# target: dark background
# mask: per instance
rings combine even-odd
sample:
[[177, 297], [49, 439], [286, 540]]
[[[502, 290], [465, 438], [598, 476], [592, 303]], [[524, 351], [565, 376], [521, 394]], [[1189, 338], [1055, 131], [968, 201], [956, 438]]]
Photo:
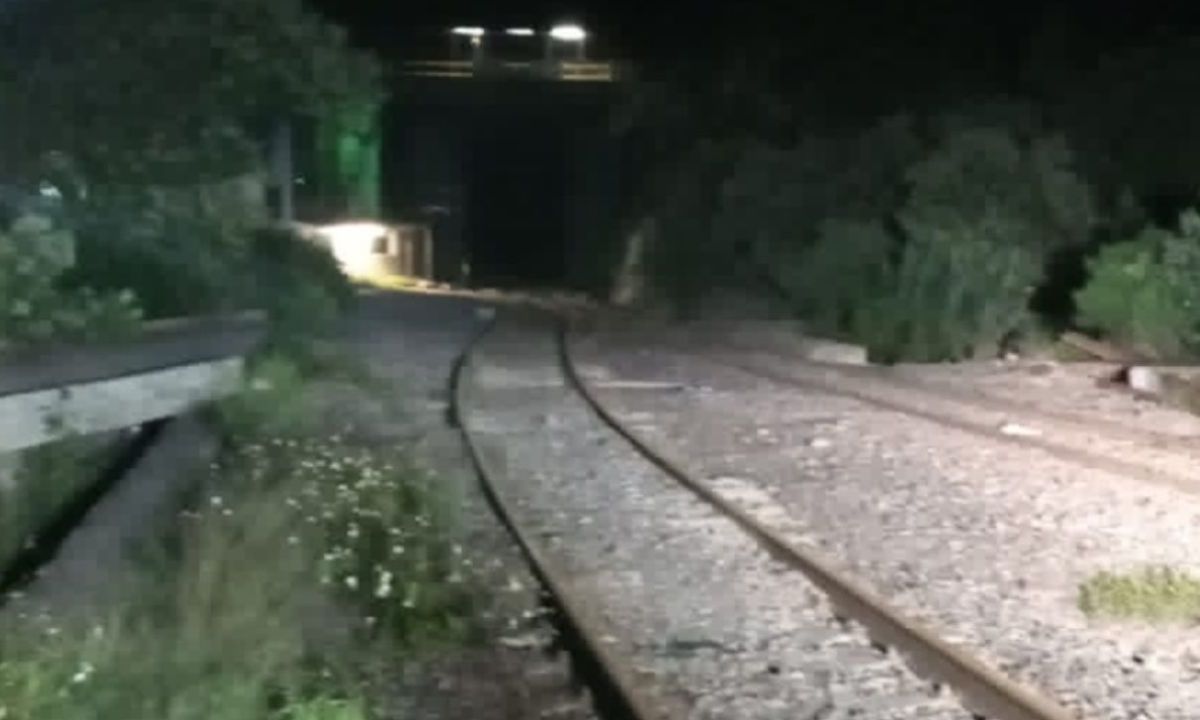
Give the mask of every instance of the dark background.
[[[1083, 156], [1096, 161], [1092, 177], [1121, 179], [1139, 188], [1151, 206], [1163, 197], [1163, 216], [1171, 216], [1192, 185], [1191, 152], [1178, 143], [1191, 135], [1198, 114], [1177, 109], [1200, 105], [1189, 77], [1200, 77], [1200, 52], [1180, 51], [1185, 67], [1169, 59], [1124, 73], [1125, 96], [1108, 98], [1109, 76], [1097, 71], [1111, 58], [1176, 43], [1200, 29], [1195, 3], [1061, 1], [980, 3], [965, 0], [700, 3], [508, 2], [441, 2], [424, 7], [387, 0], [310, 0], [325, 13], [348, 28], [355, 43], [376, 51], [387, 62], [449, 58], [448, 27], [477, 24], [496, 31], [516, 25], [544, 29], [557, 22], [578, 22], [591, 32], [588, 47], [591, 58], [627, 62], [639, 79], [663, 80], [675, 95], [661, 103], [688, 115], [676, 135], [696, 137], [756, 133], [852, 130], [893, 112], [923, 112], [1000, 96], [1031, 100], [1058, 124], [1079, 130], [1071, 139]], [[565, 178], [576, 161], [552, 122], [534, 126], [480, 119], [485, 130], [466, 142], [464, 239], [482, 273], [552, 283], [562, 274], [564, 248], [570, 241]], [[1095, 130], [1088, 122], [1109, 111], [1126, 114], [1141, 128], [1127, 138], [1123, 118]], [[625, 138], [625, 154], [648, 164], [654, 139]], [[782, 108], [773, 128], [764, 126], [764, 97]], [[1126, 144], [1125, 157], [1107, 167], [1100, 164], [1119, 145]], [[627, 198], [645, 194], [627, 183], [621, 191]], [[1068, 107], [1057, 107], [1067, 90], [1075, 94]]]

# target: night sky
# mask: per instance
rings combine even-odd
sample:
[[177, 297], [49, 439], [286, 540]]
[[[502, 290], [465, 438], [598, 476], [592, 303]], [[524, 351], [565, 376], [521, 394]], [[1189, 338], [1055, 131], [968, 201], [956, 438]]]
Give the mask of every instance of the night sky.
[[892, 37], [908, 39], [910, 52], [919, 54], [934, 46], [958, 45], [964, 59], [979, 52], [1016, 53], [1046, 17], [1058, 13], [1080, 34], [1091, 38], [1098, 50], [1149, 41], [1158, 33], [1197, 30], [1196, 3], [1172, 3], [1120, 0], [1109, 2], [1077, 0], [975, 3], [961, 0], [873, 0], [710, 3], [616, 3], [597, 0], [487, 0], [430, 3], [427, 8], [392, 0], [311, 0], [332, 17], [351, 27], [359, 41], [390, 54], [401, 54], [416, 34], [432, 32], [456, 24], [482, 25], [499, 28], [511, 25], [547, 25], [557, 21], [577, 21], [595, 30], [597, 38], [612, 55], [634, 59], [679, 57], [699, 48], [745, 49], [760, 44], [819, 47], [832, 42], [867, 44]]

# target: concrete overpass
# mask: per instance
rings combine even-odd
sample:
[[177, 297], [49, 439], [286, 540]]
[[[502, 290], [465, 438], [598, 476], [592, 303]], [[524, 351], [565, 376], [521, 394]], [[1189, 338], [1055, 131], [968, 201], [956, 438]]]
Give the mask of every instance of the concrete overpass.
[[494, 286], [553, 286], [605, 291], [618, 252], [623, 140], [610, 129], [610, 111], [616, 99], [621, 73], [610, 63], [549, 61], [509, 62], [481, 58], [473, 61], [416, 61], [405, 64], [393, 81], [393, 97], [383, 113], [382, 209], [385, 217], [429, 217], [435, 228], [435, 273], [438, 279]]

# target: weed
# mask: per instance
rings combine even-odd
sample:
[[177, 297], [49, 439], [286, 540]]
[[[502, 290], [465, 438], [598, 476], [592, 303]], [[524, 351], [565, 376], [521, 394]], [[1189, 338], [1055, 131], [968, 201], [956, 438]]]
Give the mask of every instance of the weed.
[[449, 513], [435, 479], [415, 466], [402, 449], [375, 446], [337, 435], [324, 436], [293, 416], [311, 391], [294, 363], [273, 356], [257, 362], [244, 392], [225, 402], [217, 414], [227, 435], [225, 450], [212, 468], [202, 496], [182, 513], [176, 530], [163, 540], [128, 587], [111, 618], [47, 619], [14, 618], [0, 627], [0, 718], [7, 720], [75, 720], [116, 717], [138, 720], [366, 720], [366, 654], [470, 640], [475, 614], [471, 564], [454, 541]]
[[1151, 567], [1132, 574], [1099, 573], [1082, 584], [1079, 596], [1079, 607], [1087, 615], [1163, 622], [1178, 621], [1192, 621], [1200, 618], [1200, 579], [1185, 572], [1166, 567]]

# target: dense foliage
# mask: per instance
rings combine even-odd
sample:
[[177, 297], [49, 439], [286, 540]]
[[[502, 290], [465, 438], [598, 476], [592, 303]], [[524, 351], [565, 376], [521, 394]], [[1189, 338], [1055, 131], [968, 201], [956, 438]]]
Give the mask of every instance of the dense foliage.
[[73, 235], [47, 213], [37, 213], [17, 208], [15, 219], [5, 226], [0, 226], [0, 351], [57, 339], [87, 340], [119, 336], [132, 333], [142, 317], [141, 307], [126, 286], [116, 285], [99, 292], [91, 288], [71, 288], [64, 285], [63, 276], [73, 264]]
[[0, 15], [0, 65], [15, 71], [0, 74], [0, 107], [5, 107], [5, 131], [0, 137], [0, 173], [16, 185], [47, 188], [61, 199], [60, 225], [71, 232], [72, 266], [51, 267], [24, 234], [0, 236], [0, 293], [11, 296], [0, 334], [29, 336], [30, 341], [100, 329], [138, 308], [151, 318], [211, 313], [250, 306], [269, 309], [278, 334], [316, 328], [344, 305], [350, 292], [329, 254], [283, 234], [259, 230], [268, 220], [263, 175], [265, 140], [278, 120], [305, 114], [336, 114], [346, 108], [374, 107], [381, 99], [379, 67], [369, 58], [350, 49], [341, 30], [327, 23], [298, 0], [186, 0], [165, 6], [145, 0], [28, 2]]
[[650, 269], [670, 301], [691, 303], [722, 284], [762, 285], [764, 280], [781, 290], [796, 314], [814, 331], [861, 341], [880, 359], [952, 360], [996, 351], [1003, 337], [1030, 324], [1028, 305], [1056, 251], [1087, 243], [1097, 218], [1090, 189], [1076, 170], [1065, 141], [1040, 131], [1035, 117], [1017, 104], [993, 103], [922, 120], [908, 116], [890, 117], [856, 134], [808, 136], [789, 146], [756, 141], [704, 144], [683, 167], [675, 191], [666, 196], [656, 217], [660, 227]]
[[65, 153], [89, 183], [146, 183], [191, 184], [241, 173], [255, 167], [262, 130], [280, 117], [378, 98], [379, 71], [372, 61], [349, 50], [342, 32], [305, 8], [301, 0], [187, 0], [165, 4], [145, 0], [29, 2], [0, 21], [0, 65], [15, 70], [0, 75], [0, 106], [5, 108], [5, 131], [0, 140], [0, 165], [6, 173], [35, 171], [47, 151]]
[[1200, 214], [1191, 209], [1181, 216], [1177, 231], [1150, 226], [1140, 231], [1135, 237], [1105, 246], [1088, 262], [1089, 280], [1076, 296], [1080, 322], [1138, 350], [1148, 356], [1171, 360], [1183, 359], [1200, 352]]

